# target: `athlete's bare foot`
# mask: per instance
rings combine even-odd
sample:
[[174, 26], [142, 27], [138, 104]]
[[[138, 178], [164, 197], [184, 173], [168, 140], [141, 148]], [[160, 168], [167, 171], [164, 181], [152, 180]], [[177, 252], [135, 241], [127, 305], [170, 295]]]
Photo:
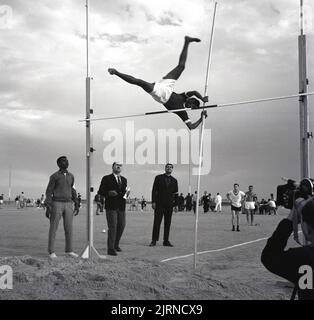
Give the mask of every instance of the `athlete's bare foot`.
[[195, 38], [187, 36], [185, 36], [185, 41], [188, 42], [200, 42], [202, 41], [198, 38]]
[[114, 75], [117, 73], [117, 70], [113, 68], [109, 68], [108, 70], [109, 74]]

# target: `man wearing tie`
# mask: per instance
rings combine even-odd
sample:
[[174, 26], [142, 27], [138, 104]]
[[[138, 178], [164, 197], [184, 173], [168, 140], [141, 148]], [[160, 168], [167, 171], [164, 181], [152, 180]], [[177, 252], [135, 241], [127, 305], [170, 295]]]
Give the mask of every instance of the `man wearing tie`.
[[152, 237], [152, 241], [149, 246], [156, 246], [156, 243], [159, 239], [160, 228], [161, 222], [164, 216], [164, 233], [163, 244], [164, 246], [173, 247], [169, 240], [169, 236], [172, 214], [174, 205], [177, 198], [178, 192], [178, 184], [176, 179], [171, 176], [173, 169], [173, 165], [169, 163], [165, 165], [165, 173], [157, 176], [155, 178], [152, 191], [152, 207], [154, 211], [154, 219]]
[[118, 252], [122, 251], [119, 245], [120, 240], [124, 230], [126, 222], [125, 213], [125, 207], [126, 201], [124, 197], [126, 193], [127, 182], [126, 178], [120, 175], [121, 172], [122, 164], [114, 162], [112, 166], [112, 174], [103, 177], [98, 191], [98, 195], [105, 197], [105, 206], [108, 229], [107, 247], [107, 251], [108, 255], [116, 256]]

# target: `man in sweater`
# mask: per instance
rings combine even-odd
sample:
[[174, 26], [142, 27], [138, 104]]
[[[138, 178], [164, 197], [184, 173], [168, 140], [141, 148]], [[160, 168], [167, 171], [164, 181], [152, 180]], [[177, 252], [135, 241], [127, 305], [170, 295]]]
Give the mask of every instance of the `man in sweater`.
[[[57, 258], [55, 251], [55, 239], [60, 219], [63, 217], [65, 234], [65, 251], [68, 256], [77, 257], [79, 256], [73, 252], [72, 243], [73, 215], [78, 215], [79, 211], [79, 206], [77, 198], [77, 194], [74, 185], [74, 175], [67, 170], [69, 166], [69, 162], [66, 156], [62, 156], [57, 159], [57, 163], [59, 170], [50, 176], [49, 182], [46, 191], [46, 198], [45, 202], [46, 210], [46, 216], [50, 221], [48, 248], [49, 258]], [[73, 207], [73, 202], [74, 204], [74, 210]]]

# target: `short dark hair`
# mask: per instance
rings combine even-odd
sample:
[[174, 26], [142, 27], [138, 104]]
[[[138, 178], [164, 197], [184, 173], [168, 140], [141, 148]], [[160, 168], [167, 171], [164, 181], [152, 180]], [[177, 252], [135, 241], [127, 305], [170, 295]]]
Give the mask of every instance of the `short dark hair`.
[[305, 205], [302, 209], [301, 213], [302, 215], [303, 220], [311, 227], [314, 229], [314, 197], [312, 197]]
[[253, 189], [253, 185], [249, 185], [249, 189], [250, 188], [252, 187]]
[[172, 163], [167, 163], [165, 166], [165, 167], [170, 166], [173, 168], [174, 167]]
[[237, 186], [239, 187], [239, 184], [238, 183], [234, 183], [233, 187], [234, 185], [234, 187]]
[[113, 161], [112, 167], [113, 169], [114, 165], [119, 164], [121, 166], [123, 165], [118, 162], [116, 160], [114, 163]]
[[61, 156], [56, 160], [58, 161], [56, 161], [59, 166], [59, 164], [62, 159], [67, 159], [67, 157], [65, 156]]

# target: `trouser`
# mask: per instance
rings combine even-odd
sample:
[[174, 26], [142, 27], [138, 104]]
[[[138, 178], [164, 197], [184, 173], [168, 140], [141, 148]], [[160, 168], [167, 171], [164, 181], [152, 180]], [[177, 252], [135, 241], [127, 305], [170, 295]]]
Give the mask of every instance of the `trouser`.
[[51, 253], [55, 252], [55, 240], [56, 234], [61, 216], [63, 217], [63, 221], [65, 234], [65, 252], [73, 252], [72, 245], [72, 237], [73, 215], [73, 207], [71, 202], [60, 202], [54, 201], [52, 204], [52, 210], [50, 216], [50, 226], [49, 231], [48, 248], [48, 252]]
[[193, 201], [193, 209], [194, 215], [196, 212], [196, 203], [197, 202]]
[[101, 203], [97, 202], [96, 205], [96, 213], [98, 216], [100, 210], [101, 213], [102, 212], [101, 208], [102, 209]]
[[220, 202], [216, 204], [215, 211], [218, 211], [218, 208], [220, 212], [222, 210], [221, 203]]
[[163, 240], [166, 241], [164, 242], [169, 241], [169, 236], [171, 223], [173, 208], [172, 206], [169, 207], [157, 206], [154, 212], [154, 219], [152, 236], [152, 240], [154, 241], [158, 241], [159, 240], [160, 226], [163, 218], [164, 216], [164, 235]]
[[106, 210], [106, 215], [108, 228], [107, 247], [108, 250], [111, 250], [119, 246], [119, 243], [125, 227], [126, 223], [125, 210]]

